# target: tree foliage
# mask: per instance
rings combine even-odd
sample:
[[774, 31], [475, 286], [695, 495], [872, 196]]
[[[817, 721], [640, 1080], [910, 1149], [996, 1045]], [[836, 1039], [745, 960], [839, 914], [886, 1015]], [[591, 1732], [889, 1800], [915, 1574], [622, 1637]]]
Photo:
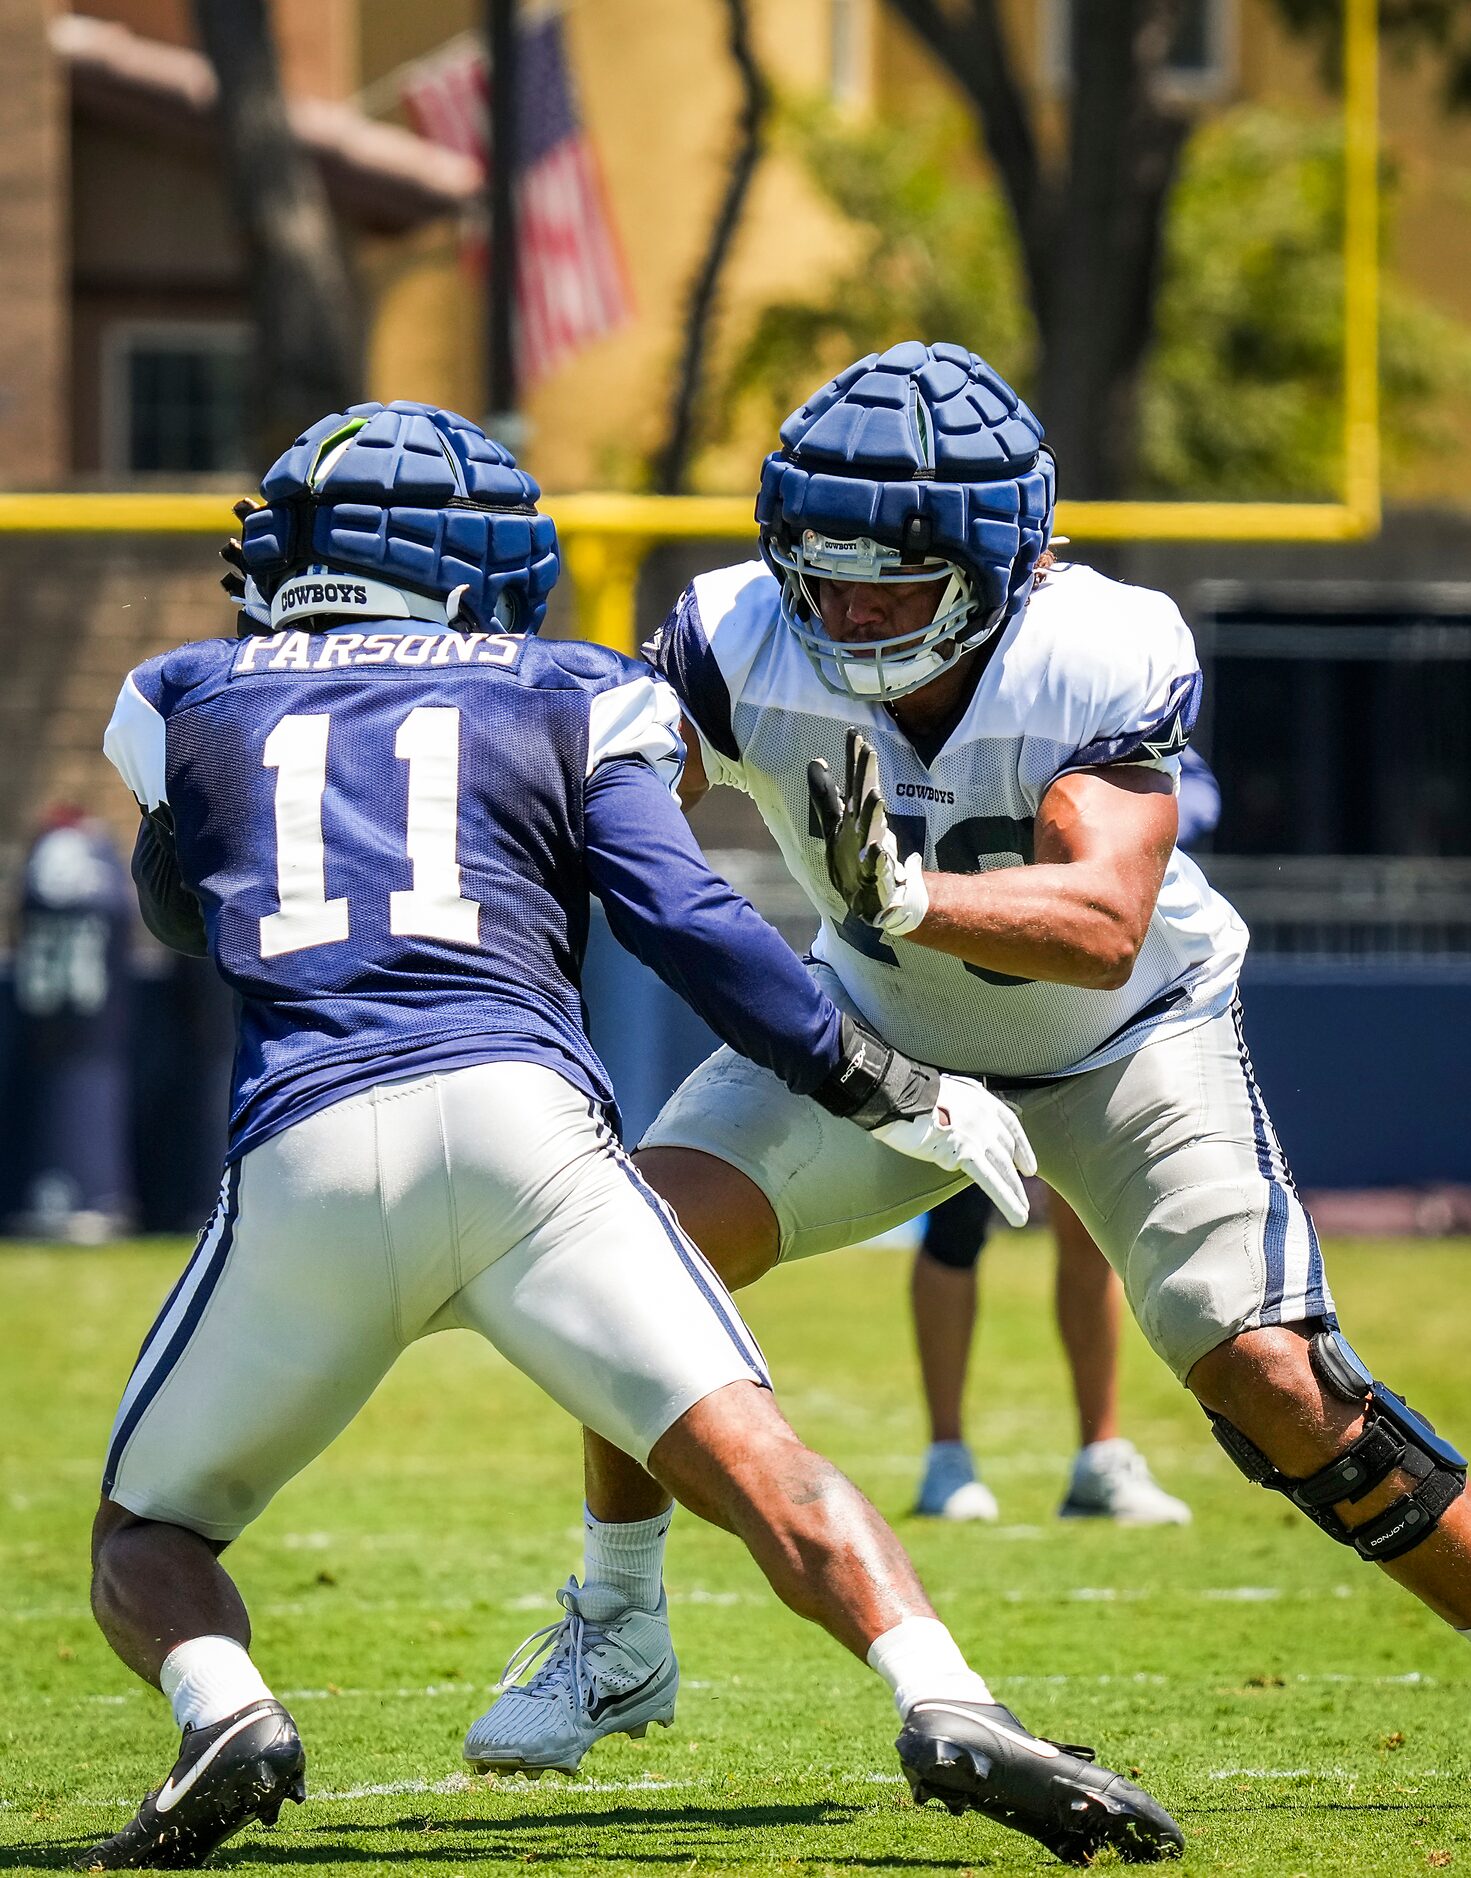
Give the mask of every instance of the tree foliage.
[[[911, 30], [968, 101], [977, 143], [985, 147], [1015, 225], [1038, 336], [1036, 390], [1080, 494], [1117, 495], [1137, 481], [1144, 416], [1144, 365], [1156, 338], [1157, 294], [1163, 275], [1161, 239], [1188, 127], [1161, 85], [1176, 37], [1186, 22], [1184, 0], [1073, 0], [1067, 9], [1071, 78], [1066, 145], [1050, 156], [1034, 124], [999, 0], [887, 0], [888, 10]], [[1392, 55], [1430, 54], [1438, 64], [1447, 106], [1471, 106], [1471, 0], [1380, 0], [1381, 42]], [[1321, 47], [1327, 84], [1337, 90], [1344, 0], [1273, 0], [1280, 20]]]
[[[1342, 139], [1338, 124], [1245, 107], [1201, 126], [1187, 150], [1165, 227], [1155, 342], [1142, 367], [1138, 467], [1129, 492], [1171, 497], [1328, 498], [1338, 493], [1343, 451]], [[973, 163], [965, 119], [940, 116], [918, 134], [880, 123], [853, 129], [824, 114], [790, 117], [787, 129], [818, 186], [858, 231], [852, 263], [813, 297], [766, 307], [733, 365], [723, 409], [726, 426], [770, 432], [823, 376], [862, 353], [914, 336], [967, 343], [1031, 396], [1035, 391], [1037, 340], [1006, 204]], [[1450, 442], [1450, 403], [1471, 393], [1471, 333], [1390, 278], [1384, 282], [1381, 369], [1387, 470], [1409, 465]], [[1393, 177], [1385, 177], [1386, 216], [1392, 215]], [[1063, 453], [1063, 484], [1076, 494]]]
[[[1192, 142], [1168, 219], [1155, 348], [1146, 368], [1141, 406], [1141, 487], [1145, 493], [1243, 498], [1327, 498], [1339, 493], [1343, 452], [1342, 138], [1336, 125], [1247, 107], [1203, 126]], [[1471, 393], [1471, 331], [1431, 307], [1390, 275], [1383, 280], [1380, 377], [1387, 474], [1450, 442], [1446, 401]], [[1393, 175], [1385, 176], [1386, 215], [1393, 215]]]
[[867, 350], [881, 350], [901, 337], [924, 333], [969, 343], [1011, 378], [1028, 376], [1036, 346], [1010, 220], [996, 191], [975, 177], [968, 122], [960, 112], [940, 114], [918, 130], [879, 120], [856, 128], [825, 112], [790, 112], [783, 121], [783, 138], [797, 150], [821, 192], [854, 229], [854, 258], [817, 296], [771, 303], [763, 309], [727, 380], [723, 416], [727, 428], [746, 412], [765, 435], [822, 379]]
[[1004, 30], [999, 0], [887, 0], [889, 4], [956, 84], [968, 105], [1010, 210], [1037, 332], [1036, 387], [1079, 494], [1116, 497], [1131, 480], [1136, 449], [1140, 371], [1149, 346], [1164, 213], [1189, 127], [1186, 118], [1169, 106], [1163, 81], [1184, 13], [1184, 0], [1088, 0], [1069, 9], [1070, 104], [1065, 144], [1053, 151], [1038, 134], [1012, 37]]
[[[1447, 110], [1471, 110], [1471, 9], [1466, 0], [1379, 0], [1380, 40], [1400, 58], [1428, 55], [1439, 65], [1443, 100]], [[1322, 50], [1326, 81], [1332, 85], [1340, 68], [1344, 0], [1274, 0], [1279, 13], [1291, 30], [1316, 40]]]

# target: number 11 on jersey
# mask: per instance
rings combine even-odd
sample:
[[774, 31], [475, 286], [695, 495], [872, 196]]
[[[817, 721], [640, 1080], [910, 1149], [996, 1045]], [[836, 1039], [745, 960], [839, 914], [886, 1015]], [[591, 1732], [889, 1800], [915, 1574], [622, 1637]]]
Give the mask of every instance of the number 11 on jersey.
[[412, 887], [390, 894], [390, 929], [395, 935], [430, 937], [465, 946], [477, 945], [480, 905], [460, 896], [460, 869], [457, 858], [460, 711], [451, 707], [418, 707], [399, 725], [394, 753], [408, 764], [407, 852], [412, 864]]
[[[426, 937], [471, 947], [478, 943], [480, 904], [461, 896], [457, 852], [460, 713], [457, 708], [422, 706], [411, 711], [397, 729], [394, 754], [408, 765], [406, 848], [412, 871], [412, 886], [390, 893], [389, 924], [395, 936]], [[326, 852], [322, 820], [331, 714], [288, 714], [272, 730], [263, 746], [263, 766], [276, 770], [275, 809], [278, 911], [260, 920], [260, 953], [265, 958], [347, 940], [351, 927], [347, 898], [326, 898]]]
[[260, 919], [260, 951], [263, 959], [348, 939], [350, 911], [345, 897], [326, 898], [322, 804], [326, 783], [326, 760], [330, 718], [329, 714], [293, 714], [285, 716], [268, 735], [263, 750], [263, 766], [277, 771], [274, 806], [276, 840], [278, 912]]

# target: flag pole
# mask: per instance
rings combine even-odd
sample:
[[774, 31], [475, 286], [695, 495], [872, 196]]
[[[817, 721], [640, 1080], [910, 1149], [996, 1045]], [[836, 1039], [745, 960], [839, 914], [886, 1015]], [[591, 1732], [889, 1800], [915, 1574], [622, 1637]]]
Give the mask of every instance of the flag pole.
[[521, 445], [521, 427], [515, 355], [515, 318], [518, 264], [515, 204], [518, 75], [517, 68], [516, 0], [484, 0], [484, 28], [490, 67], [490, 157], [487, 180], [488, 260], [485, 346], [487, 432], [516, 450]]

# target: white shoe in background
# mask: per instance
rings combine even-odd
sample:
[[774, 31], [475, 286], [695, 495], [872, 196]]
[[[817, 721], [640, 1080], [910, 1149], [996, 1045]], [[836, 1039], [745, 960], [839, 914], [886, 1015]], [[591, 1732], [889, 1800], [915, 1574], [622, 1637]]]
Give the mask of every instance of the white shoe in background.
[[1183, 1525], [1191, 1523], [1192, 1512], [1185, 1502], [1165, 1492], [1154, 1479], [1144, 1458], [1127, 1438], [1114, 1438], [1082, 1448], [1075, 1460], [1067, 1495], [1058, 1513], [1065, 1518], [1106, 1518], [1127, 1526]]
[[934, 1443], [929, 1448], [915, 1509], [916, 1515], [958, 1521], [996, 1521], [999, 1511], [994, 1494], [977, 1475], [972, 1453], [963, 1441]]

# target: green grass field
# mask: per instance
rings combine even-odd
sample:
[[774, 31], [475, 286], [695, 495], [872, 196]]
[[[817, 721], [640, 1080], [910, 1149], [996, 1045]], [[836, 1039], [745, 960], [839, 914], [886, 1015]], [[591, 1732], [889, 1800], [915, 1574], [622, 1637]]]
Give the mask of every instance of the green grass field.
[[[774, 1603], [736, 1543], [683, 1515], [671, 1543], [671, 1598], [685, 1679], [676, 1730], [601, 1746], [575, 1781], [471, 1783], [460, 1776], [459, 1742], [514, 1645], [555, 1614], [551, 1592], [580, 1560], [576, 1433], [494, 1354], [459, 1332], [416, 1347], [356, 1424], [272, 1509], [232, 1556], [256, 1623], [255, 1656], [307, 1737], [313, 1797], [271, 1833], [250, 1832], [216, 1857], [222, 1869], [456, 1875], [490, 1858], [562, 1873], [877, 1869], [953, 1873], [1058, 1869], [1041, 1849], [986, 1822], [910, 1806], [891, 1750], [896, 1721], [877, 1679]], [[1471, 1755], [1466, 1730], [1471, 1651], [1386, 1581], [1235, 1474], [1170, 1376], [1131, 1337], [1125, 1383], [1129, 1430], [1198, 1515], [1192, 1529], [1133, 1533], [1054, 1519], [1072, 1441], [1049, 1307], [1050, 1253], [1038, 1235], [1009, 1236], [991, 1255], [972, 1427], [1003, 1508], [998, 1529], [944, 1528], [906, 1518], [920, 1434], [900, 1256], [858, 1251], [781, 1272], [745, 1299], [796, 1426], [849, 1471], [900, 1526], [945, 1617], [995, 1688], [1036, 1730], [1094, 1743], [1104, 1761], [1139, 1773], [1187, 1829], [1189, 1874], [1397, 1874], [1471, 1866]], [[87, 1614], [86, 1543], [104, 1437], [132, 1355], [186, 1248], [156, 1245], [101, 1253], [0, 1252], [5, 1422], [0, 1597], [0, 1865], [53, 1868], [117, 1824], [172, 1761], [176, 1738], [164, 1705], [109, 1656]], [[1471, 1246], [1337, 1246], [1331, 1260], [1344, 1317], [1379, 1372], [1452, 1433], [1471, 1436], [1464, 1326], [1471, 1320]]]

